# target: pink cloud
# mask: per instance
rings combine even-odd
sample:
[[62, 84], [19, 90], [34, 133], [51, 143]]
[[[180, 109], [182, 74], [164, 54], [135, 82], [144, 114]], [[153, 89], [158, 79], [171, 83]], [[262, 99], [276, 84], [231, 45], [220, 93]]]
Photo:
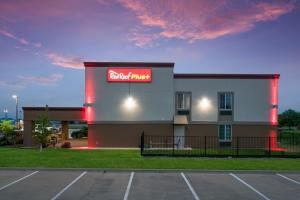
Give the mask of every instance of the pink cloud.
[[40, 43], [33, 43], [28, 40], [27, 39], [18, 37], [14, 34], [2, 28], [0, 28], [0, 35], [2, 35], [6, 37], [14, 40], [23, 45], [28, 46], [30, 46], [28, 45], [35, 47], [35, 48], [39, 48], [43, 45]]
[[[153, 28], [154, 32], [149, 33], [147, 34], [142, 32], [132, 34], [132, 41], [134, 41], [137, 46], [142, 47], [160, 38], [174, 38], [188, 40], [189, 42], [193, 42], [197, 40], [214, 39], [222, 36], [235, 34], [251, 30], [257, 23], [262, 22], [275, 20], [281, 16], [292, 11], [296, 6], [294, 1], [283, 1], [275, 0], [268, 2], [246, 1], [237, 1], [221, 0], [217, 1], [197, 0], [181, 1], [183, 0], [166, 0], [162, 1], [152, 0], [119, 0], [123, 6], [134, 12], [141, 24], [144, 26]], [[152, 37], [148, 34], [155, 34]]]
[[138, 29], [140, 28], [134, 28], [136, 29], [132, 29], [132, 31], [128, 36], [129, 41], [132, 41], [137, 46], [142, 48], [148, 45], [153, 46], [155, 40], [159, 39], [160, 35], [158, 34], [151, 34], [143, 33]]
[[30, 83], [40, 85], [50, 86], [51, 85], [55, 85], [56, 83], [57, 82], [63, 78], [63, 75], [61, 74], [53, 74], [49, 76], [18, 76], [19, 80], [20, 79], [26, 83]]
[[53, 65], [55, 65], [66, 68], [79, 69], [84, 69], [83, 60], [81, 58], [75, 57], [65, 56], [55, 53], [50, 53], [46, 55], [48, 59], [50, 59]]

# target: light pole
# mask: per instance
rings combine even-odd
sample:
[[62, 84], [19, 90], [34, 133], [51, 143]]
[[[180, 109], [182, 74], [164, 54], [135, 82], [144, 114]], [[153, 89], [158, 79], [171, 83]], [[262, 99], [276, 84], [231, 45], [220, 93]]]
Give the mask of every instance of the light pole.
[[6, 109], [4, 109], [4, 117], [6, 121], [8, 117], [8, 110]]
[[19, 125], [18, 114], [18, 105], [19, 97], [16, 95], [12, 95], [12, 98], [16, 100], [16, 128], [19, 129]]

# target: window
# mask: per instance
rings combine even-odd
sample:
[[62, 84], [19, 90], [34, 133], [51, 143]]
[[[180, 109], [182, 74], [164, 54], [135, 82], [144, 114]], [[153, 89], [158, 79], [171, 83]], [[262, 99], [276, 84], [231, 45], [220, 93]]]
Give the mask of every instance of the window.
[[231, 93], [220, 93], [220, 104], [219, 106], [220, 110], [232, 110], [232, 100], [233, 94]]
[[189, 92], [180, 92], [176, 93], [175, 104], [176, 102], [176, 114], [179, 115], [187, 115], [189, 118], [190, 111], [191, 97], [191, 93]]
[[222, 142], [231, 142], [232, 136], [232, 126], [230, 125], [219, 125], [219, 141]]
[[176, 96], [176, 106], [177, 110], [189, 110], [190, 108], [190, 95], [191, 97], [190, 93], [179, 92], [181, 93], [177, 93]]
[[233, 93], [229, 92], [223, 92], [225, 93], [220, 93], [219, 96], [219, 114], [222, 115], [232, 115], [233, 103]]

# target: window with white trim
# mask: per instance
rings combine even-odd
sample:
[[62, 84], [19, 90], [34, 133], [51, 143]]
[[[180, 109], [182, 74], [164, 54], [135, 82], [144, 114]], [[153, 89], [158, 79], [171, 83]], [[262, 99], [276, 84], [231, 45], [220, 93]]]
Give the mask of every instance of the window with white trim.
[[219, 96], [219, 109], [225, 111], [231, 111], [233, 107], [233, 93], [231, 92], [223, 92], [225, 93], [220, 93]]
[[176, 113], [178, 115], [187, 115], [189, 117], [190, 114], [191, 94], [190, 92], [176, 92], [175, 97]]
[[232, 138], [232, 125], [224, 124], [220, 125], [219, 126], [219, 141], [222, 142], [231, 142]]
[[180, 92], [176, 93], [176, 109], [179, 110], [190, 110], [190, 106], [191, 94], [186, 92]]
[[218, 94], [219, 102], [219, 115], [223, 115], [232, 116], [233, 112], [232, 109], [233, 111], [233, 93], [231, 92], [222, 92]]

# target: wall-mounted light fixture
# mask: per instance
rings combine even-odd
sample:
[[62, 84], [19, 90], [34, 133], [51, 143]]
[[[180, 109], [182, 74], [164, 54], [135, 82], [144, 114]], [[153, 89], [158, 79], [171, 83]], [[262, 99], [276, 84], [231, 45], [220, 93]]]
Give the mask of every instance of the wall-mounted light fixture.
[[124, 105], [127, 110], [131, 111], [137, 107], [137, 105], [136, 101], [132, 96], [128, 96], [125, 100]]
[[83, 106], [86, 107], [92, 107], [92, 103], [84, 103]]
[[198, 106], [201, 111], [206, 111], [210, 110], [212, 106], [211, 101], [206, 97], [204, 97], [200, 99], [198, 103]]

